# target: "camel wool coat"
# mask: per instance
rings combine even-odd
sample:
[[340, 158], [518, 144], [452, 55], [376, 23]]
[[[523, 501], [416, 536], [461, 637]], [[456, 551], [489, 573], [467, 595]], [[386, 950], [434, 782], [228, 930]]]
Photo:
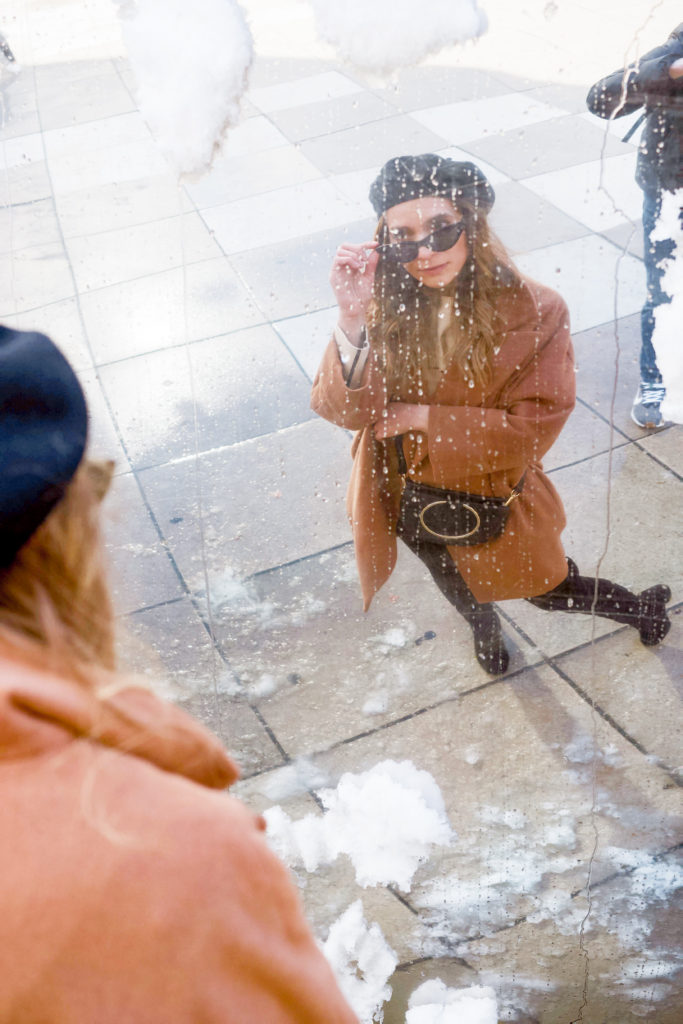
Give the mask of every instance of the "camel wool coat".
[[347, 510], [351, 524], [365, 610], [393, 570], [397, 554], [396, 529], [401, 487], [394, 440], [376, 441], [373, 428], [389, 401], [425, 402], [430, 405], [427, 432], [404, 436], [404, 450], [410, 478], [444, 488], [491, 496], [507, 496], [525, 473], [522, 495], [514, 501], [503, 535], [487, 543], [470, 547], [449, 546], [450, 555], [478, 602], [535, 596], [553, 589], [567, 576], [567, 564], [560, 536], [567, 522], [561, 500], [540, 462], [558, 436], [575, 404], [575, 371], [567, 307], [558, 293], [527, 278], [501, 291], [494, 324], [498, 338], [490, 380], [483, 386], [471, 384], [456, 364], [444, 371], [434, 393], [428, 398], [417, 398], [400, 385], [390, 392], [371, 352], [360, 388], [347, 389], [335, 340], [328, 346], [313, 384], [311, 408], [325, 419], [356, 432], [352, 445], [353, 467], [347, 495]]
[[0, 638], [0, 874], [2, 893], [0, 920], [0, 1021], [4, 1024], [316, 1024], [358, 1024], [308, 926], [289, 874], [265, 843], [262, 820], [221, 790], [237, 778], [237, 769], [217, 739], [186, 714], [137, 687], [118, 688], [100, 697], [81, 683], [58, 676], [4, 648]]

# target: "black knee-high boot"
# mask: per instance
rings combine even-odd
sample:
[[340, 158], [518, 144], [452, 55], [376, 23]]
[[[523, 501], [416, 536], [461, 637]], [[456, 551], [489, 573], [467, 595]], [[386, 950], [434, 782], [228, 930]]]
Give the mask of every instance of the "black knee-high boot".
[[569, 571], [565, 580], [557, 587], [548, 593], [526, 599], [537, 607], [547, 610], [559, 610], [573, 612], [593, 613], [620, 623], [627, 624], [637, 629], [642, 643], [648, 646], [653, 646], [661, 642], [669, 631], [671, 625], [665, 607], [672, 595], [667, 585], [656, 585], [636, 595], [624, 587], [605, 579], [581, 576], [575, 563], [567, 557]]
[[440, 545], [422, 542], [414, 545], [404, 541], [411, 550], [424, 562], [441, 592], [469, 624], [473, 634], [475, 653], [478, 661], [489, 674], [496, 675], [503, 673], [508, 669], [509, 655], [505, 646], [499, 618], [492, 604], [478, 602], [470, 590], [450, 557], [446, 548]]

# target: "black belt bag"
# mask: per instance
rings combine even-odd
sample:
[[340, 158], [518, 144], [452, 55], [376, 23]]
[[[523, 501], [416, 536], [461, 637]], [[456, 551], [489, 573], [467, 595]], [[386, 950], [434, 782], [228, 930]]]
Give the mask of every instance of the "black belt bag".
[[404, 483], [396, 533], [410, 543], [425, 542], [456, 546], [474, 546], [491, 540], [502, 534], [511, 510], [511, 504], [521, 493], [524, 481], [524, 475], [507, 498], [499, 497], [489, 497], [439, 488], [412, 480], [408, 477], [401, 436], [394, 438], [398, 455], [398, 469]]

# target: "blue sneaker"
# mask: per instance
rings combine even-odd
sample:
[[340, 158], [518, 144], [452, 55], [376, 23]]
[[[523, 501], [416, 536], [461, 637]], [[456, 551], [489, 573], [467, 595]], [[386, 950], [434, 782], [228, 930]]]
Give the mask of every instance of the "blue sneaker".
[[661, 405], [666, 393], [665, 387], [661, 384], [641, 382], [632, 407], [631, 418], [640, 427], [646, 429], [655, 429], [665, 425], [661, 411]]

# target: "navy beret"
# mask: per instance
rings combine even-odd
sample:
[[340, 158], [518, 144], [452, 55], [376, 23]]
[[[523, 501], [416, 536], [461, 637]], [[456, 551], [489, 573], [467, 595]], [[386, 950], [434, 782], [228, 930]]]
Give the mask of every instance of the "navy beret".
[[488, 213], [495, 201], [495, 193], [482, 171], [473, 162], [461, 162], [434, 154], [423, 154], [418, 156], [409, 155], [392, 158], [382, 168], [370, 189], [369, 198], [378, 217], [391, 207], [410, 200], [432, 195], [449, 197], [456, 205], [459, 197], [465, 198]]
[[63, 495], [83, 456], [87, 437], [87, 409], [82, 389], [69, 363], [49, 338], [39, 333], [14, 330], [0, 326], [0, 568], [7, 568], [23, 545], [35, 531]]

